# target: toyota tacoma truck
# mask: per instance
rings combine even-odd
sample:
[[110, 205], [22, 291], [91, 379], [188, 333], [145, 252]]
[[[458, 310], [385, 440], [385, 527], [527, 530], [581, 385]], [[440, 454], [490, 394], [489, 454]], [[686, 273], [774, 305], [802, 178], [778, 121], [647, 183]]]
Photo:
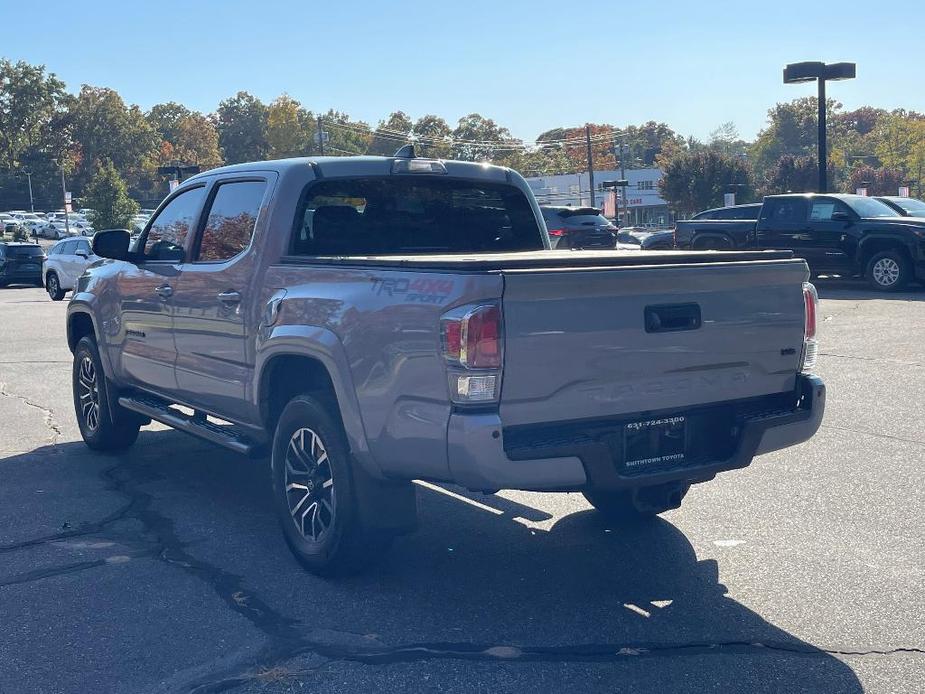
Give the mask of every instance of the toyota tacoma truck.
[[736, 217], [723, 215], [677, 222], [675, 230], [675, 246], [681, 249], [770, 249], [789, 250], [807, 262], [812, 273], [865, 277], [875, 290], [898, 291], [914, 279], [925, 282], [925, 218], [905, 216], [889, 204], [872, 197], [842, 194], [787, 194], [766, 196], [754, 222], [753, 205], [726, 209], [732, 211], [748, 207], [748, 216]]
[[523, 178], [509, 169], [481, 164], [423, 159], [404, 149], [394, 157], [305, 158], [228, 166], [191, 177], [165, 199], [132, 246], [125, 230], [99, 232], [92, 245], [101, 260], [81, 276], [67, 312], [67, 337], [73, 358], [73, 397], [81, 434], [89, 448], [105, 451], [127, 448], [151, 419], [270, 464], [274, 502], [285, 540], [304, 567], [324, 575], [359, 569], [417, 522], [414, 479], [448, 483], [488, 493], [503, 489], [582, 492], [594, 507], [615, 518], [633, 519], [678, 507], [691, 485], [750, 464], [752, 456], [806, 441], [817, 430], [824, 410], [824, 384], [809, 372], [816, 358], [816, 297], [805, 262], [786, 252], [552, 251], [542, 213]]

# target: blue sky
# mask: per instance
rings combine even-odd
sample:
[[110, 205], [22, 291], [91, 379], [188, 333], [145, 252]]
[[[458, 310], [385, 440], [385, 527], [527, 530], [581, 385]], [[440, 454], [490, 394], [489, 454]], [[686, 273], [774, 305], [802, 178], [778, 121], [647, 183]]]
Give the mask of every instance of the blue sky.
[[145, 108], [170, 99], [209, 113], [223, 99], [245, 89], [268, 101], [285, 91], [314, 111], [335, 108], [373, 124], [397, 108], [414, 117], [435, 112], [451, 124], [470, 111], [491, 117], [527, 141], [547, 128], [588, 122], [637, 123], [652, 119], [666, 122], [682, 134], [704, 138], [720, 123], [733, 120], [743, 137], [752, 138], [765, 122], [767, 109], [778, 101], [815, 94], [813, 85], [781, 85], [781, 70], [785, 63], [803, 60], [856, 61], [859, 79], [832, 85], [829, 93], [850, 109], [863, 104], [925, 111], [925, 62], [922, 58], [921, 27], [925, 26], [925, 3], [795, 2], [573, 2], [470, 0], [462, 3], [237, 1], [76, 2], [0, 0], [0, 57], [44, 64], [76, 92], [83, 83], [116, 88], [126, 100]]

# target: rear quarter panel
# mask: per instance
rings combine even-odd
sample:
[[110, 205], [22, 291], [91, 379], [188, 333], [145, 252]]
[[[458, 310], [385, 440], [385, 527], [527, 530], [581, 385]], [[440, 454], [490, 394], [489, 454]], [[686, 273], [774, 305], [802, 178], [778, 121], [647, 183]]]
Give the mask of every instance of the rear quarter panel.
[[[283, 288], [286, 292], [273, 331], [258, 338], [258, 362], [261, 354], [288, 326], [299, 327], [314, 326], [335, 336], [342, 349], [348, 374], [331, 373], [333, 379], [346, 377], [346, 397], [353, 391], [371, 457], [385, 474], [449, 480], [446, 447], [446, 430], [450, 412], [446, 371], [440, 351], [439, 316], [457, 305], [500, 299], [503, 284], [500, 273], [444, 273], [321, 265], [272, 265], [266, 270], [264, 302]], [[312, 349], [308, 339], [304, 348]]]

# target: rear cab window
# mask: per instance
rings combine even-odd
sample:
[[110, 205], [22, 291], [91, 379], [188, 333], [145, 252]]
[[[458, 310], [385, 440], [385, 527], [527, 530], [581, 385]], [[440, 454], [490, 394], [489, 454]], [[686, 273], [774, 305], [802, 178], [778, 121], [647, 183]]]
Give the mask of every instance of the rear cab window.
[[391, 176], [327, 180], [309, 184], [299, 208], [290, 251], [293, 255], [314, 256], [351, 256], [459, 253], [483, 253], [540, 250], [544, 249], [543, 234], [527, 198], [521, 190], [512, 185], [460, 179], [410, 178]]

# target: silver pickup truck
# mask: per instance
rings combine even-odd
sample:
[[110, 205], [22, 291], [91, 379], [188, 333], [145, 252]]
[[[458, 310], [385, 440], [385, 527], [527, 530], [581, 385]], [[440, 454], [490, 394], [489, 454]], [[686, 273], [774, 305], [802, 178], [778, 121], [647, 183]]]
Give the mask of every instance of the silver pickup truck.
[[816, 298], [805, 263], [786, 252], [553, 251], [537, 204], [521, 175], [495, 166], [417, 158], [405, 150], [401, 156], [295, 159], [236, 165], [205, 172], [186, 181], [163, 202], [134, 245], [123, 230], [95, 235], [94, 252], [103, 258], [81, 277], [67, 313], [67, 337], [74, 356], [73, 389], [77, 418], [86, 444], [96, 450], [119, 450], [134, 443], [140, 427], [154, 420], [255, 458], [270, 459], [274, 497], [285, 538], [297, 558], [311, 571], [328, 574], [359, 568], [416, 524], [415, 479], [451, 483], [486, 492], [508, 489], [582, 492], [597, 509], [616, 518], [632, 519], [677, 507], [691, 485], [751, 463], [752, 456], [805, 441], [818, 429], [824, 408], [824, 385], [809, 372], [816, 357]]

